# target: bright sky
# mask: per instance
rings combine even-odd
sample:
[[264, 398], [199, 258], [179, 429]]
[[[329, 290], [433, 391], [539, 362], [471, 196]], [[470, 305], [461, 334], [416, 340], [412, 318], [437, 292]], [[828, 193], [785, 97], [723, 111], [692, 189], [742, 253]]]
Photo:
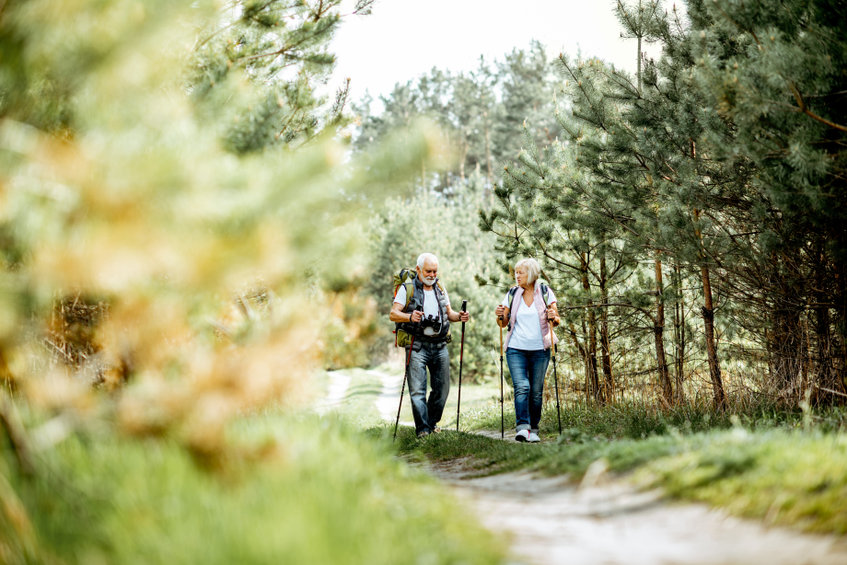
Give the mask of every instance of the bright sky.
[[481, 54], [490, 63], [516, 48], [527, 49], [532, 39], [540, 40], [555, 57], [562, 51], [570, 56], [597, 57], [633, 73], [636, 65], [636, 40], [620, 38], [621, 29], [613, 11], [615, 0], [376, 0], [371, 16], [345, 18], [332, 46], [338, 63], [331, 83], [338, 85], [347, 77], [351, 78], [351, 98], [358, 101], [367, 89], [374, 98], [389, 93], [395, 84], [419, 77], [435, 67], [457, 72], [476, 69]]

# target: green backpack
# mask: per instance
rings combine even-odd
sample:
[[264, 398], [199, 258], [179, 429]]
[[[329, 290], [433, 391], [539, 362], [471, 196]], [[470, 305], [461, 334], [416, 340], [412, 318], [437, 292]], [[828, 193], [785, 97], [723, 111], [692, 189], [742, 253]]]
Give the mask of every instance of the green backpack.
[[[404, 286], [406, 290], [406, 298], [403, 310], [407, 308], [414, 294], [415, 285], [414, 280], [417, 274], [415, 269], [402, 268], [394, 274], [394, 289], [393, 296], [395, 299], [400, 287]], [[392, 333], [395, 333], [395, 347], [407, 347], [411, 342], [411, 335], [407, 332], [400, 328], [400, 324], [395, 324], [395, 328]]]
[[416, 270], [404, 268], [394, 274], [394, 288], [393, 297], [396, 297], [397, 293], [401, 285], [406, 287], [406, 300], [404, 306], [404, 310], [409, 304], [414, 293], [414, 279], [417, 275]]

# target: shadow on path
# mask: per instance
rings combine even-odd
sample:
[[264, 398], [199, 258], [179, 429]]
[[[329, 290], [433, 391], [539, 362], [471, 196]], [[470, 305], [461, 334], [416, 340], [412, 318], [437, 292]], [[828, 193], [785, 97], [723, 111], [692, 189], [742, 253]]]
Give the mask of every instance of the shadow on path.
[[847, 540], [826, 536], [808, 535], [780, 528], [767, 528], [755, 522], [734, 518], [704, 505], [668, 503], [658, 491], [640, 491], [626, 481], [609, 479], [601, 474], [577, 486], [560, 477], [542, 477], [525, 472], [470, 478], [464, 470], [462, 461], [431, 465], [433, 473], [451, 486], [457, 496], [475, 510], [481, 522], [492, 531], [507, 533], [510, 537], [514, 563], [530, 564], [607, 565], [617, 564], [634, 565], [678, 564], [683, 565], [842, 565], [847, 563]]

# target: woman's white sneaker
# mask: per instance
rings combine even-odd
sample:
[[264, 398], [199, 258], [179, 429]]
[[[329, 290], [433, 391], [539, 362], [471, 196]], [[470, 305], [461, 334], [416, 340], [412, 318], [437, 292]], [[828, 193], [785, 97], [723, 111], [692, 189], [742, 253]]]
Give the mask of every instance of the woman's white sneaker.
[[519, 430], [515, 436], [515, 440], [519, 442], [525, 442], [530, 441], [530, 431], [528, 430]]
[[528, 441], [529, 442], [535, 443], [536, 442], [540, 442], [540, 438], [536, 431], [530, 431], [527, 442]]

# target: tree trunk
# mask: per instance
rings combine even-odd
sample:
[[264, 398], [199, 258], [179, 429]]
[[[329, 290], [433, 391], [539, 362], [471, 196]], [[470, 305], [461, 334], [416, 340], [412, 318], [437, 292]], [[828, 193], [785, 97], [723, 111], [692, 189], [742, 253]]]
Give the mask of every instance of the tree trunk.
[[818, 246], [818, 262], [815, 268], [815, 281], [813, 295], [813, 302], [815, 342], [815, 366], [812, 400], [818, 405], [831, 405], [838, 402], [838, 395], [841, 391], [841, 383], [835, 372], [833, 364], [833, 348], [832, 321], [829, 304], [831, 297], [826, 288], [827, 271], [830, 264], [822, 245], [819, 241]]
[[[713, 392], [713, 403], [716, 410], [724, 409], [726, 401], [714, 332], [714, 309], [709, 266], [705, 263], [706, 257], [705, 252], [701, 246], [700, 252], [701, 266], [701, 278], [704, 304], [702, 310], [707, 358]], [[699, 228], [699, 210], [695, 209], [694, 214], [695, 221], [698, 225], [696, 232], [698, 239], [702, 241], [702, 235]], [[692, 141], [692, 156], [696, 154]]]
[[483, 114], [486, 119], [485, 122], [485, 130], [484, 135], [485, 147], [486, 167], [488, 186], [492, 188], [494, 184], [493, 177], [493, 170], [490, 139], [491, 135], [490, 128], [487, 119], [487, 111]]
[[771, 376], [772, 384], [779, 396], [793, 404], [799, 403], [802, 357], [802, 342], [801, 313], [796, 309], [778, 305], [773, 309], [772, 318], [772, 329], [770, 333], [769, 352], [771, 359], [772, 372]]
[[[819, 306], [814, 309], [815, 324], [814, 325], [816, 346], [813, 399], [817, 405], [829, 405], [834, 404], [833, 392], [837, 386], [833, 378], [833, 372], [831, 366], [831, 351], [832, 347], [831, 324], [831, 318], [828, 307]], [[825, 300], [829, 297], [820, 296], [819, 300]]]
[[585, 371], [586, 385], [587, 389], [586, 394], [588, 400], [599, 400], [599, 381], [597, 369], [597, 332], [596, 315], [591, 297], [589, 280], [588, 275], [588, 265], [586, 253], [581, 253], [580, 257], [581, 263], [581, 274], [583, 289], [585, 295], [587, 330], [586, 339], [587, 349]]
[[656, 311], [654, 321], [654, 334], [659, 382], [662, 389], [663, 401], [668, 406], [673, 405], [673, 392], [667, 364], [664, 342], [664, 332], [665, 320], [663, 286], [662, 265], [657, 251], [655, 260], [654, 260], [656, 283]]
[[675, 384], [676, 402], [680, 404], [684, 403], [684, 372], [685, 366], [686, 344], [685, 311], [682, 287], [682, 274], [678, 263], [674, 264], [674, 285], [676, 293], [676, 297], [674, 308], [674, 331], [675, 353]]
[[[836, 287], [834, 299], [835, 307], [835, 324], [838, 347], [833, 347], [834, 353], [837, 349], [838, 354], [834, 359], [835, 366], [834, 370], [837, 389], [843, 394], [847, 394], [847, 368], [845, 364], [847, 360], [847, 273], [842, 262], [835, 260], [833, 264], [836, 277]], [[845, 397], [841, 397], [842, 403]]]
[[[569, 331], [573, 344], [577, 351], [585, 366], [587, 366], [587, 351], [583, 344], [579, 340], [577, 331], [572, 322], [568, 326]], [[589, 396], [586, 391], [586, 398], [588, 401]], [[586, 380], [586, 385], [588, 384]], [[583, 327], [584, 330], [584, 324]]]
[[638, 55], [637, 60], [637, 81], [638, 93], [641, 94], [642, 88], [642, 82], [641, 78], [642, 74], [642, 36], [638, 34], [637, 39], [637, 51]]
[[704, 300], [704, 305], [702, 310], [704, 322], [704, 329], [706, 344], [708, 362], [710, 373], [710, 378], [713, 390], [713, 400], [715, 409], [719, 410], [725, 408], [725, 395], [723, 386], [720, 366], [717, 354], [717, 348], [714, 336], [714, 315], [713, 300], [710, 279], [710, 271], [704, 263], [701, 267], [701, 272]]
[[469, 145], [466, 138], [461, 144], [461, 148], [459, 160], [459, 168], [460, 180], [463, 185], [465, 181], [465, 163], [469, 149]]
[[609, 330], [608, 315], [608, 303], [607, 272], [605, 248], [601, 248], [600, 267], [600, 285], [602, 306], [600, 310], [600, 324], [602, 365], [604, 380], [604, 393], [601, 399], [606, 403], [613, 403], [615, 389], [611, 363]]
[[799, 264], [798, 258], [785, 253], [773, 252], [770, 264], [763, 266], [769, 275], [770, 288], [765, 290], [769, 299], [770, 325], [767, 347], [771, 366], [770, 384], [778, 397], [793, 406], [797, 406], [802, 399], [804, 347], [803, 338], [803, 312], [805, 308], [805, 301], [794, 280], [801, 280], [793, 265]]
[[589, 312], [589, 359], [590, 363], [589, 370], [589, 375], [592, 385], [593, 399], [598, 402], [602, 401], [598, 369], [597, 355], [598, 351], [597, 335], [598, 331], [596, 318], [597, 318], [595, 309], [592, 307]]

